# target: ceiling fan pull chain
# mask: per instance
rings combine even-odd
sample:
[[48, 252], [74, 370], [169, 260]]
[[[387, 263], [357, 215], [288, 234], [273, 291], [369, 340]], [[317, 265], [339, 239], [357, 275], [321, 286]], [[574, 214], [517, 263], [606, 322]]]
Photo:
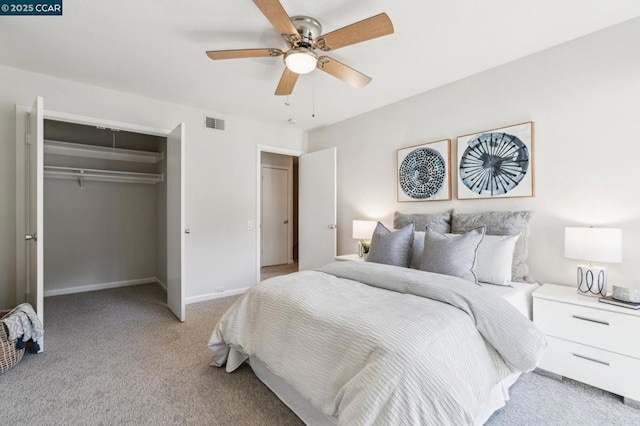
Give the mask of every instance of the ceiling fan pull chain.
[[315, 82], [313, 83], [312, 94], [312, 118], [315, 118]]
[[286, 96], [285, 104], [287, 107], [290, 106], [289, 97], [289, 95]]

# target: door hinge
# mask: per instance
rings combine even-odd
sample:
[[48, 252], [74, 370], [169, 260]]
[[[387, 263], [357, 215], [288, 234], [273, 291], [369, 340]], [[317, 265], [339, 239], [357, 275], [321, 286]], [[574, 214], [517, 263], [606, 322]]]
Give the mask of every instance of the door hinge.
[[26, 133], [25, 136], [25, 145], [31, 145], [31, 137], [30, 133]]

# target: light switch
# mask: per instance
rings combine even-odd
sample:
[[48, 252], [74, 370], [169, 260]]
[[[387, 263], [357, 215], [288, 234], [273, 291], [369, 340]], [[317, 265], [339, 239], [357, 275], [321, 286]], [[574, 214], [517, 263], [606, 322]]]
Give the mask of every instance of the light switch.
[[253, 221], [249, 220], [248, 222], [247, 220], [247, 229], [250, 230], [254, 229], [254, 226]]

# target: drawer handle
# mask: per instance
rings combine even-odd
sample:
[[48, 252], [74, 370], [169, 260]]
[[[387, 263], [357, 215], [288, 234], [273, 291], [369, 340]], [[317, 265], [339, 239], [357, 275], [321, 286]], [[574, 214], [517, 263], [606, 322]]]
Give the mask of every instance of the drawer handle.
[[571, 354], [574, 356], [583, 359], [601, 364], [606, 366], [610, 366], [610, 363], [592, 358], [582, 355], [574, 353]]
[[609, 322], [593, 319], [576, 315], [572, 315], [573, 318], [586, 321], [592, 322], [604, 325], [609, 326]]

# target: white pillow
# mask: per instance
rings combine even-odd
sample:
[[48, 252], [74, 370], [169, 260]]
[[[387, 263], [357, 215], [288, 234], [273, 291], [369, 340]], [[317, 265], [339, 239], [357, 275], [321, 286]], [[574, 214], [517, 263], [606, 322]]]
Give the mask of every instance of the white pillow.
[[498, 285], [511, 286], [513, 257], [515, 246], [520, 234], [510, 236], [504, 236], [486, 235], [478, 246], [476, 264], [476, 273], [478, 281]]

